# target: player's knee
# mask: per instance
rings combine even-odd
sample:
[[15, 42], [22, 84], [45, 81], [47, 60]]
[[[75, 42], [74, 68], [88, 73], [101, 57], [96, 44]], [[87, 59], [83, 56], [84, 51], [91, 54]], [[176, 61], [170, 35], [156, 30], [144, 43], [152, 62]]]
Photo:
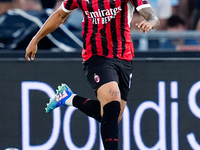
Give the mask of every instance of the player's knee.
[[[100, 96], [101, 97], [100, 101], [104, 101], [105, 105], [107, 103], [109, 103], [113, 101], [119, 101], [117, 102], [121, 103], [121, 99], [120, 95], [116, 94], [112, 94], [111, 92], [110, 96], [108, 93], [108, 95]], [[119, 92], [119, 94], [120, 94], [120, 93]]]
[[97, 98], [104, 104], [108, 103], [112, 101], [119, 101], [120, 103], [121, 98], [121, 94], [117, 84], [116, 82], [111, 82], [107, 83], [101, 86], [97, 91]]
[[108, 98], [113, 101], [119, 101], [120, 103], [121, 99], [121, 94], [119, 90], [120, 89], [114, 89], [116, 90], [112, 89], [109, 89], [109, 94]]

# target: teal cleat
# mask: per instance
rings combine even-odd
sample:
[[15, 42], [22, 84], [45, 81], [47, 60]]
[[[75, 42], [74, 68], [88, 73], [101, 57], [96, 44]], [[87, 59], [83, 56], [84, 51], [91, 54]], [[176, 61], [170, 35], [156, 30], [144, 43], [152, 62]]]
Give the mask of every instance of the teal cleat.
[[73, 99], [71, 98], [75, 95], [71, 90], [66, 84], [60, 84], [62, 85], [57, 87], [59, 88], [56, 90], [56, 96], [55, 94], [54, 98], [50, 99], [49, 104], [48, 102], [46, 109], [45, 107], [46, 113], [52, 112], [51, 111], [60, 106], [64, 106], [66, 105], [66, 101], [70, 99]]

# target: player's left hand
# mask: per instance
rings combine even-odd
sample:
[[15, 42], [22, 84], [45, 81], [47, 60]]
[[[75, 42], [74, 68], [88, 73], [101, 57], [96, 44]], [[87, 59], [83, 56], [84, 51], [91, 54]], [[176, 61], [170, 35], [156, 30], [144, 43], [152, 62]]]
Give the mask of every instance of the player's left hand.
[[136, 26], [144, 33], [146, 33], [152, 29], [153, 27], [149, 22], [145, 21], [141, 21], [140, 23], [136, 23]]

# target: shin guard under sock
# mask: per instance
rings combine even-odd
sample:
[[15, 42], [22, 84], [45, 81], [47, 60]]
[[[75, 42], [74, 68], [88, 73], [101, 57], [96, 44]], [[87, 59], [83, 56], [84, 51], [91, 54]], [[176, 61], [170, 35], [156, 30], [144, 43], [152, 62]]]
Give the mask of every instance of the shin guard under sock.
[[120, 111], [120, 103], [117, 101], [113, 101], [111, 102], [106, 104], [103, 108], [104, 113], [103, 116], [101, 123], [101, 133], [102, 139], [104, 146], [105, 150], [118, 150], [118, 119]]
[[89, 116], [93, 118], [99, 122], [101, 122], [102, 117], [101, 116], [100, 111], [101, 113], [101, 109], [100, 102], [97, 100], [92, 100], [76, 95], [73, 99], [73, 106], [77, 108], [84, 113]]

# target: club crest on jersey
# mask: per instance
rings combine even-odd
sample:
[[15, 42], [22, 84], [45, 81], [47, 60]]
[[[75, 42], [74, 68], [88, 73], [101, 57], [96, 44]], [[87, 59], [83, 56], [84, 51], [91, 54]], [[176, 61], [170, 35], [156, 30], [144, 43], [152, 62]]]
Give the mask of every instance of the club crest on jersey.
[[58, 95], [56, 95], [56, 100], [57, 102], [63, 99], [68, 96], [68, 95], [64, 89], [62, 95], [61, 93]]
[[99, 83], [100, 81], [100, 77], [98, 75], [94, 74], [94, 79], [96, 83]]

